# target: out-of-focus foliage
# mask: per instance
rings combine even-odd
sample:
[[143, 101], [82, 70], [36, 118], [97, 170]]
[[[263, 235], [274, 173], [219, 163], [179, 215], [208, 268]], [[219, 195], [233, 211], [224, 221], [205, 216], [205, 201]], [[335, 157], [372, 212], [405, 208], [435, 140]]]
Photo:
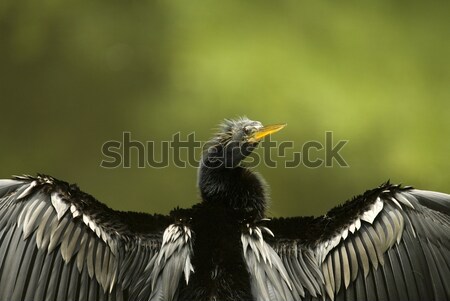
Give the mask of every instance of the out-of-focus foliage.
[[349, 164], [349, 168], [269, 168], [262, 166], [258, 168], [272, 187], [272, 215], [321, 214], [339, 202], [389, 179], [422, 188], [450, 192], [450, 13], [450, 2], [360, 1], [343, 2], [323, 1], [40, 1], [3, 0], [0, 4], [0, 175], [47, 173], [77, 184], [84, 190], [116, 209], [166, 213], [176, 205], [188, 207], [198, 200], [195, 168], [178, 168], [172, 165], [164, 169], [137, 168], [135, 163], [131, 168], [104, 169], [100, 167], [102, 144], [109, 140], [120, 140], [124, 131], [130, 131], [134, 140], [168, 141], [177, 130], [186, 135], [194, 130], [198, 139], [206, 140], [212, 133], [212, 128], [223, 118], [244, 115], [264, 123], [287, 122], [288, 127], [272, 138], [279, 141], [293, 140], [298, 151], [307, 140], [324, 141], [325, 131], [333, 131], [335, 140], [350, 140], [341, 153]]

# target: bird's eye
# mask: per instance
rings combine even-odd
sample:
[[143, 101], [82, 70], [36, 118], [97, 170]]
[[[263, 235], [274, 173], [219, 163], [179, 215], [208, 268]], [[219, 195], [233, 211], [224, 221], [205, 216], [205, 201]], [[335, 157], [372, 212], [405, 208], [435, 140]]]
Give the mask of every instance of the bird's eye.
[[254, 128], [250, 126], [246, 126], [245, 128], [244, 126], [244, 133], [247, 135], [252, 134], [254, 129], [252, 129]]

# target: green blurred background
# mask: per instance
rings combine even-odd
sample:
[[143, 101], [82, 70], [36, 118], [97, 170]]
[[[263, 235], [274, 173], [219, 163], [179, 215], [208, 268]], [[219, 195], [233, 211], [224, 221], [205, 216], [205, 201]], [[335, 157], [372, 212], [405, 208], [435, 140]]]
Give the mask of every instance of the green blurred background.
[[186, 135], [194, 130], [198, 139], [205, 140], [210, 137], [216, 124], [223, 118], [245, 115], [264, 123], [287, 122], [289, 127], [273, 137], [276, 141], [292, 140], [298, 148], [308, 140], [324, 141], [325, 131], [333, 131], [335, 140], [350, 140], [341, 153], [351, 167], [272, 169], [262, 166], [258, 168], [271, 186], [272, 205], [271, 214], [288, 216], [322, 214], [331, 207], [388, 179], [426, 189], [450, 192], [450, 38], [450, 2], [362, 1], [343, 2], [321, 1], [58, 1], [6, 0], [0, 2], [0, 97], [1, 107], [0, 130], [0, 175], [47, 173], [70, 182], [76, 182], [83, 189], [115, 209], [166, 213], [176, 206], [188, 207], [198, 201], [196, 186], [196, 168], [188, 168], [138, 169], [135, 164], [130, 168], [105, 169], [100, 167], [102, 144], [109, 140], [120, 140], [124, 131], [129, 131], [135, 140], [168, 140], [177, 130]]

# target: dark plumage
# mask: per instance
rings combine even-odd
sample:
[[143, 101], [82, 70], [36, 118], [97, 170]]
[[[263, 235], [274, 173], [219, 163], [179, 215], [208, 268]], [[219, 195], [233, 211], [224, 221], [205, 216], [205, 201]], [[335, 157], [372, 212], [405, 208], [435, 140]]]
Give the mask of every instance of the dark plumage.
[[0, 300], [200, 300], [265, 300], [450, 300], [450, 238], [450, 196], [442, 193], [423, 191], [386, 183], [330, 210], [325, 216], [266, 219], [265, 214], [268, 205], [266, 184], [260, 175], [244, 167], [241, 163], [257, 146], [262, 138], [281, 129], [284, 125], [263, 126], [260, 122], [243, 118], [236, 120], [226, 120], [208, 144], [199, 168], [198, 183], [202, 201], [188, 209], [175, 208], [168, 216], [114, 211], [77, 187], [44, 175], [16, 177], [12, 180], [0, 180]]

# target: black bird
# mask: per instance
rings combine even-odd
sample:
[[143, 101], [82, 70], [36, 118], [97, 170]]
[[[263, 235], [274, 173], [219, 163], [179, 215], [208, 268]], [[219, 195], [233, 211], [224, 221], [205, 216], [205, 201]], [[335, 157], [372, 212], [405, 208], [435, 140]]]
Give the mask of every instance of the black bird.
[[175, 209], [168, 216], [164, 215], [114, 211], [82, 191], [78, 187], [45, 175], [17, 177], [0, 181], [0, 301], [27, 300], [181, 300], [211, 301], [252, 300], [264, 301], [299, 300], [450, 300], [450, 195], [436, 192], [424, 191], [385, 183], [331, 210], [322, 217], [266, 218], [267, 198], [266, 185], [260, 175], [242, 166], [242, 160], [254, 150], [262, 138], [281, 129], [284, 125], [263, 126], [260, 122], [242, 119], [224, 121], [219, 133], [209, 143], [200, 163], [198, 181], [202, 201], [188, 209]]

